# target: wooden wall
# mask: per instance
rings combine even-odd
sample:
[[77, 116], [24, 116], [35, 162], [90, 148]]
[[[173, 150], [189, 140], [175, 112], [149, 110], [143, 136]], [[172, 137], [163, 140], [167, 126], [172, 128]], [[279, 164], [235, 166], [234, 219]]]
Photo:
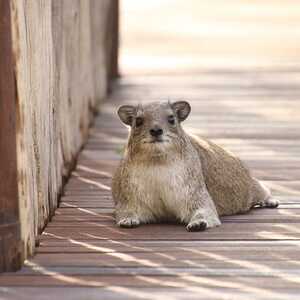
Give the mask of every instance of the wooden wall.
[[89, 126], [99, 105], [106, 95], [113, 68], [109, 62], [117, 60], [113, 57], [117, 52], [117, 29], [111, 26], [112, 19], [117, 17], [116, 4], [118, 0], [65, 0], [61, 1], [27, 0], [11, 0], [11, 18], [13, 54], [15, 63], [14, 72], [16, 87], [15, 99], [16, 119], [16, 137], [19, 208], [23, 259], [33, 254], [39, 235], [46, 224], [54, 213], [63, 184], [74, 164], [77, 153], [87, 136]]
[[21, 259], [20, 228], [19, 216], [17, 170], [16, 135], [16, 112], [15, 99], [16, 91], [15, 87], [14, 68], [12, 48], [11, 23], [10, 20], [10, 6], [9, 1], [0, 1], [0, 270], [13, 270], [20, 267]]

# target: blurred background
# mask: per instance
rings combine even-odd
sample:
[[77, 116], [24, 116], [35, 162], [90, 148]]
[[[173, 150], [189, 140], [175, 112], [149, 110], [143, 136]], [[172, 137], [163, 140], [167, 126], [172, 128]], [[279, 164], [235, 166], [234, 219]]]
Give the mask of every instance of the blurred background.
[[131, 0], [122, 0], [121, 5], [121, 44], [120, 67], [121, 74], [141, 75], [154, 74], [158, 75], [167, 74], [182, 74], [202, 71], [208, 68], [227, 69], [265, 69], [280, 68], [298, 69], [299, 65], [300, 41], [300, 1], [292, 0], [281, 1], [277, 0], [212, 0], [208, 1], [190, 0], [153, 0], [149, 1]]

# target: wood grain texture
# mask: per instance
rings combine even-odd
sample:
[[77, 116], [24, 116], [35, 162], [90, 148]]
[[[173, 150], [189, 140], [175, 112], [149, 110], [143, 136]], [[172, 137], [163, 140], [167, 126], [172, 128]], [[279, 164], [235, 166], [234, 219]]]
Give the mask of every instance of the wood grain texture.
[[89, 127], [99, 109], [99, 105], [107, 94], [108, 78], [108, 72], [107, 61], [111, 61], [113, 43], [109, 42], [112, 38], [109, 24], [114, 16], [112, 6], [115, 1], [104, 0], [54, 1], [17, 0], [10, 2], [12, 13], [11, 17], [14, 57], [16, 63], [15, 72], [17, 91], [16, 108], [18, 115], [18, 124], [16, 138], [18, 169], [18, 179], [21, 232], [25, 258], [33, 254], [41, 232], [54, 213], [57, 206], [62, 187], [74, 165], [77, 154], [87, 137]]
[[[198, 233], [188, 233], [182, 225], [170, 224], [152, 224], [133, 229], [120, 229], [114, 225], [113, 206], [110, 189], [112, 175], [120, 158], [128, 130], [122, 126], [115, 113], [117, 107], [122, 103], [135, 103], [135, 91], [147, 97], [148, 91], [154, 89], [158, 94], [167, 86], [176, 85], [176, 90], [203, 94], [201, 85], [197, 87], [182, 76], [179, 83], [177, 77], [160, 77], [159, 81], [150, 77], [146, 80], [139, 77], [121, 79], [108, 100], [102, 107], [101, 115], [97, 118], [85, 147], [78, 157], [77, 166], [66, 186], [58, 209], [42, 235], [34, 258], [29, 260], [20, 272], [0, 277], [0, 285], [6, 286], [7, 291], [28, 291], [34, 296], [49, 289], [61, 297], [68, 299], [67, 293], [82, 299], [83, 290], [93, 300], [95, 288], [99, 297], [110, 299], [161, 299], [162, 295], [174, 299], [244, 299], [250, 295], [252, 299], [292, 299], [299, 292], [300, 200], [299, 161], [300, 145], [297, 138], [300, 127], [298, 120], [285, 113], [289, 108], [287, 102], [269, 99], [268, 104], [252, 97], [252, 112], [247, 124], [247, 107], [237, 94], [229, 117], [222, 110], [231, 105], [233, 99], [220, 101], [218, 111], [212, 100], [191, 99], [192, 114], [186, 128], [200, 128], [206, 137], [213, 136], [214, 141], [242, 157], [255, 175], [271, 188], [273, 193], [281, 202], [279, 209], [255, 209], [247, 214], [223, 217], [222, 226]], [[274, 105], [281, 111], [280, 120], [266, 107]], [[236, 80], [231, 74], [227, 74], [235, 86], [245, 90], [249, 87], [238, 87], [242, 74]], [[261, 114], [261, 107], [265, 107], [265, 111], [272, 120], [269, 124]], [[253, 133], [260, 133], [252, 139], [244, 135], [250, 128]], [[300, 106], [298, 101], [292, 108], [300, 113]], [[278, 129], [287, 134], [283, 140], [278, 134]], [[216, 73], [214, 82], [217, 86], [221, 84]], [[201, 117], [208, 118], [207, 113], [211, 116], [211, 121], [203, 121]], [[218, 138], [214, 134], [212, 127], [219, 131]], [[274, 82], [279, 74], [273, 74]], [[222, 135], [227, 131], [228, 137]], [[236, 88], [232, 86], [233, 94]]]
[[20, 267], [22, 259], [21, 252], [20, 227], [19, 218], [19, 210], [17, 180], [17, 161], [16, 144], [17, 114], [15, 105], [18, 96], [16, 90], [15, 84], [14, 61], [12, 47], [12, 41], [10, 15], [10, 3], [8, 0], [0, 1], [0, 95], [0, 186], [0, 272], [16, 269]]

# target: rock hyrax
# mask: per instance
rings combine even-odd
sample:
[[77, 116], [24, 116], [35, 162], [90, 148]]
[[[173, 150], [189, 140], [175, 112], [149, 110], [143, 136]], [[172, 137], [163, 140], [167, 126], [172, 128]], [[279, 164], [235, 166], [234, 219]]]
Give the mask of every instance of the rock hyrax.
[[270, 191], [257, 180], [251, 176], [249, 171], [237, 157], [208, 140], [190, 135], [183, 130], [181, 124], [188, 116], [191, 110], [190, 104], [184, 100], [173, 103], [167, 102], [157, 102], [139, 106], [123, 105], [118, 110], [118, 114], [122, 122], [131, 127], [124, 156], [113, 178], [112, 192], [115, 204], [115, 216], [117, 225], [124, 227], [135, 227], [141, 224], [168, 221], [177, 221], [187, 225], [187, 231], [198, 231], [220, 225], [220, 216], [243, 213], [255, 206], [268, 207], [273, 208], [278, 206], [278, 201], [271, 197]]

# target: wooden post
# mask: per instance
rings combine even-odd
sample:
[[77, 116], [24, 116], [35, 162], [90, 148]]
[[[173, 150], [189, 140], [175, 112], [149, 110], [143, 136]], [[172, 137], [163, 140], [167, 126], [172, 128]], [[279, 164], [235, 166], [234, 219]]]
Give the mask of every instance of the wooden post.
[[114, 79], [118, 77], [119, 75], [118, 65], [119, 47], [119, 0], [116, 0], [112, 2], [112, 30], [111, 34], [112, 38], [112, 45], [111, 62], [110, 71], [111, 75], [110, 79]]
[[17, 98], [14, 73], [14, 62], [12, 49], [12, 45], [10, 0], [1, 0], [0, 3], [0, 271], [10, 271], [15, 270], [21, 267], [22, 259], [21, 251], [19, 215], [17, 169], [16, 138], [16, 108]]
[[106, 40], [108, 44], [107, 51], [107, 68], [108, 72], [107, 77], [109, 83], [112, 79], [118, 78], [119, 74], [118, 66], [119, 44], [119, 0], [112, 0], [110, 4], [110, 9], [108, 17], [107, 35], [107, 39]]

